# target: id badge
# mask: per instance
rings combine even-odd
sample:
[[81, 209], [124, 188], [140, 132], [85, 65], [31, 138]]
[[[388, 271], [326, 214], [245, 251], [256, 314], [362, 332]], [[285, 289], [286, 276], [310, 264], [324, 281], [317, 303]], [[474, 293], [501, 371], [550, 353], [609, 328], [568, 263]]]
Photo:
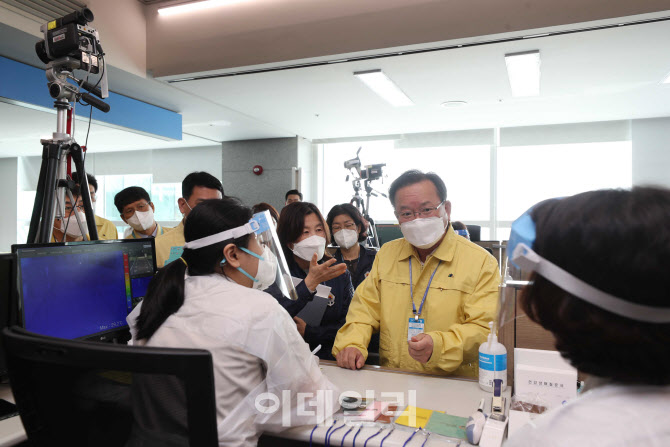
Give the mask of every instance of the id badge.
[[410, 341], [412, 337], [416, 336], [424, 332], [425, 324], [424, 319], [416, 319], [413, 317], [409, 319], [408, 332], [408, 336], [407, 340]]

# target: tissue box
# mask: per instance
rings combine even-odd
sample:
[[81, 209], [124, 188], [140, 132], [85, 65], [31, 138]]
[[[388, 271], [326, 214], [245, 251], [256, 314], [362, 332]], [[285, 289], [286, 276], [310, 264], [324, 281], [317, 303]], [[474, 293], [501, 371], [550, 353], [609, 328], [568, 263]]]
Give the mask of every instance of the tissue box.
[[515, 395], [523, 400], [523, 395], [535, 396], [540, 399], [545, 406], [550, 409], [561, 405], [569, 399], [576, 397], [577, 391], [577, 370], [573, 367], [555, 351], [550, 351], [515, 348], [514, 367], [514, 373]]

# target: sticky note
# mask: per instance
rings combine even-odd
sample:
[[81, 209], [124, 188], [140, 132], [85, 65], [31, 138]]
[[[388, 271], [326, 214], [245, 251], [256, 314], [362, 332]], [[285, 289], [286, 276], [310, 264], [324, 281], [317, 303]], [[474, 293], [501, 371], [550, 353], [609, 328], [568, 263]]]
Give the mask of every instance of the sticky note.
[[406, 426], [416, 428], [421, 427], [425, 427], [434, 411], [432, 410], [415, 407], [411, 406], [407, 406], [401, 415], [396, 419], [395, 423]]
[[439, 434], [444, 436], [457, 438], [466, 439], [466, 434], [465, 427], [468, 419], [439, 412], [433, 412], [427, 424], [424, 428], [430, 432]]

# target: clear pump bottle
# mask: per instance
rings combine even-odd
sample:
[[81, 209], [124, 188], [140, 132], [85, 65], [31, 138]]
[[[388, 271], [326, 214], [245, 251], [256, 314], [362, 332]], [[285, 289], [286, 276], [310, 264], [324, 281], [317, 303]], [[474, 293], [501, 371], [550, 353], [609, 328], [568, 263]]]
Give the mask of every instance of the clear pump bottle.
[[507, 354], [505, 346], [498, 342], [497, 336], [493, 328], [493, 322], [489, 322], [490, 332], [488, 336], [487, 342], [481, 344], [479, 350], [479, 384], [482, 389], [488, 392], [493, 392], [493, 379], [502, 379], [502, 391], [506, 390], [507, 382]]

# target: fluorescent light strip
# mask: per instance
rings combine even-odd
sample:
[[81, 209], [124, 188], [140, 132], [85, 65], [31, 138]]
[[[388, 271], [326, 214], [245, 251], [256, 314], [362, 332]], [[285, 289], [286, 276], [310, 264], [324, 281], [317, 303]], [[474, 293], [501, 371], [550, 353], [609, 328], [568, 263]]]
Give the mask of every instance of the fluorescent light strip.
[[219, 6], [240, 2], [245, 0], [207, 0], [183, 4], [158, 9], [158, 13], [163, 16], [168, 16], [213, 8]]
[[539, 50], [518, 53], [506, 54], [505, 59], [510, 84], [513, 96], [518, 97], [538, 96], [540, 91], [540, 67], [541, 63]]
[[414, 105], [413, 101], [389, 78], [379, 69], [361, 72], [355, 72], [354, 75], [363, 82], [366, 86], [393, 106], [397, 107], [410, 106]]

